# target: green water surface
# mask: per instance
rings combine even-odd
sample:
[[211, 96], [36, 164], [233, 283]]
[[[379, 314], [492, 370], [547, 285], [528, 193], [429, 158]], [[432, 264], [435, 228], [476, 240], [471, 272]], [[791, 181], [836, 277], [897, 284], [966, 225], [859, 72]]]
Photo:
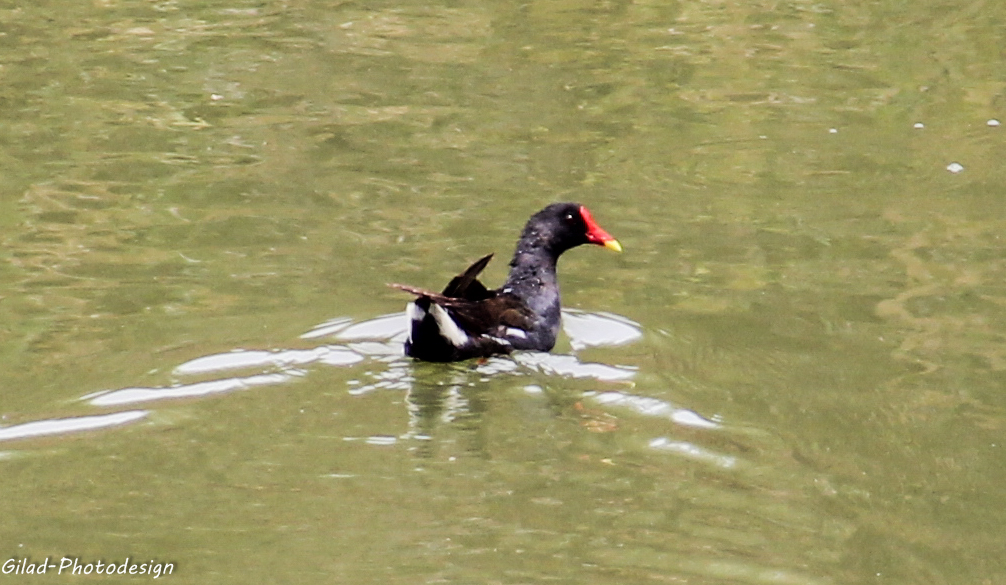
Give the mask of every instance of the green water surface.
[[[41, 1], [0, 7], [0, 560], [158, 565], [176, 583], [985, 584], [1006, 583], [1006, 172], [1006, 51], [1006, 4], [988, 1], [478, 1], [402, 2]], [[620, 256], [595, 247], [572, 250], [559, 265], [568, 332], [553, 353], [449, 365], [415, 364], [400, 355], [403, 298], [388, 281], [437, 288], [473, 260], [495, 250], [485, 281], [498, 286], [522, 222], [549, 201], [580, 200], [626, 249]], [[49, 568], [44, 577], [0, 573], [1, 583], [146, 582], [152, 575], [74, 576]]]

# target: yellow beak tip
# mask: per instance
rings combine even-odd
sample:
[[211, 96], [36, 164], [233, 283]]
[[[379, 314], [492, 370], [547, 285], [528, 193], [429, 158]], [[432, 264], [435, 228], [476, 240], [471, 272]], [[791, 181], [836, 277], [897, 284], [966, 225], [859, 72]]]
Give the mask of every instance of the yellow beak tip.
[[605, 241], [603, 245], [607, 248], [617, 252], [622, 252], [623, 248], [617, 240], [612, 239]]

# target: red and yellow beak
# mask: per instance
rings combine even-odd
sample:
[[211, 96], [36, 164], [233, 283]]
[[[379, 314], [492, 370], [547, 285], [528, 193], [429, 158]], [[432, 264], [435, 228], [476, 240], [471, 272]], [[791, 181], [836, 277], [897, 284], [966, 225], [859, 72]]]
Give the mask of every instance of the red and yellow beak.
[[581, 216], [587, 228], [586, 235], [588, 242], [608, 248], [617, 252], [621, 252], [622, 248], [618, 241], [598, 225], [594, 220], [588, 209], [584, 206], [580, 206], [580, 212]]

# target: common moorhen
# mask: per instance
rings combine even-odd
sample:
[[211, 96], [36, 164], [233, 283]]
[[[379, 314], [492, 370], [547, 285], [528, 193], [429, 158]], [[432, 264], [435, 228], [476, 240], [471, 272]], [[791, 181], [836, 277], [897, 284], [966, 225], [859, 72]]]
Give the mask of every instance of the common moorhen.
[[494, 254], [481, 258], [452, 280], [440, 294], [407, 285], [389, 284], [394, 288], [416, 295], [417, 299], [407, 305], [407, 314], [410, 319], [410, 332], [405, 344], [405, 354], [424, 361], [444, 362], [509, 353], [515, 349], [548, 351], [553, 348], [560, 325], [560, 299], [556, 271], [557, 258], [568, 249], [591, 242], [621, 252], [621, 245], [594, 221], [586, 207], [576, 203], [555, 203], [534, 214], [525, 225], [510, 264], [510, 274], [501, 288], [488, 290], [477, 278]]

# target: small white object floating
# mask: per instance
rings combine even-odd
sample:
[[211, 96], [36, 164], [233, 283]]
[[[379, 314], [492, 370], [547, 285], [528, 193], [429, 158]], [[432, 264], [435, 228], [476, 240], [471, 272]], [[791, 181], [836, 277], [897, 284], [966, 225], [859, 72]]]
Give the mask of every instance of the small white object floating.
[[838, 133], [838, 129], [836, 128], [830, 128], [829, 131], [829, 133], [834, 134]]
[[950, 164], [945, 168], [950, 172], [956, 174], [962, 172], [964, 169], [963, 165], [956, 162]]
[[924, 124], [920, 122], [917, 122], [912, 126], [916, 129], [922, 129], [924, 128]]
[[987, 122], [987, 126], [992, 127], [996, 127], [1000, 126], [1000, 121], [997, 119], [989, 119]]

